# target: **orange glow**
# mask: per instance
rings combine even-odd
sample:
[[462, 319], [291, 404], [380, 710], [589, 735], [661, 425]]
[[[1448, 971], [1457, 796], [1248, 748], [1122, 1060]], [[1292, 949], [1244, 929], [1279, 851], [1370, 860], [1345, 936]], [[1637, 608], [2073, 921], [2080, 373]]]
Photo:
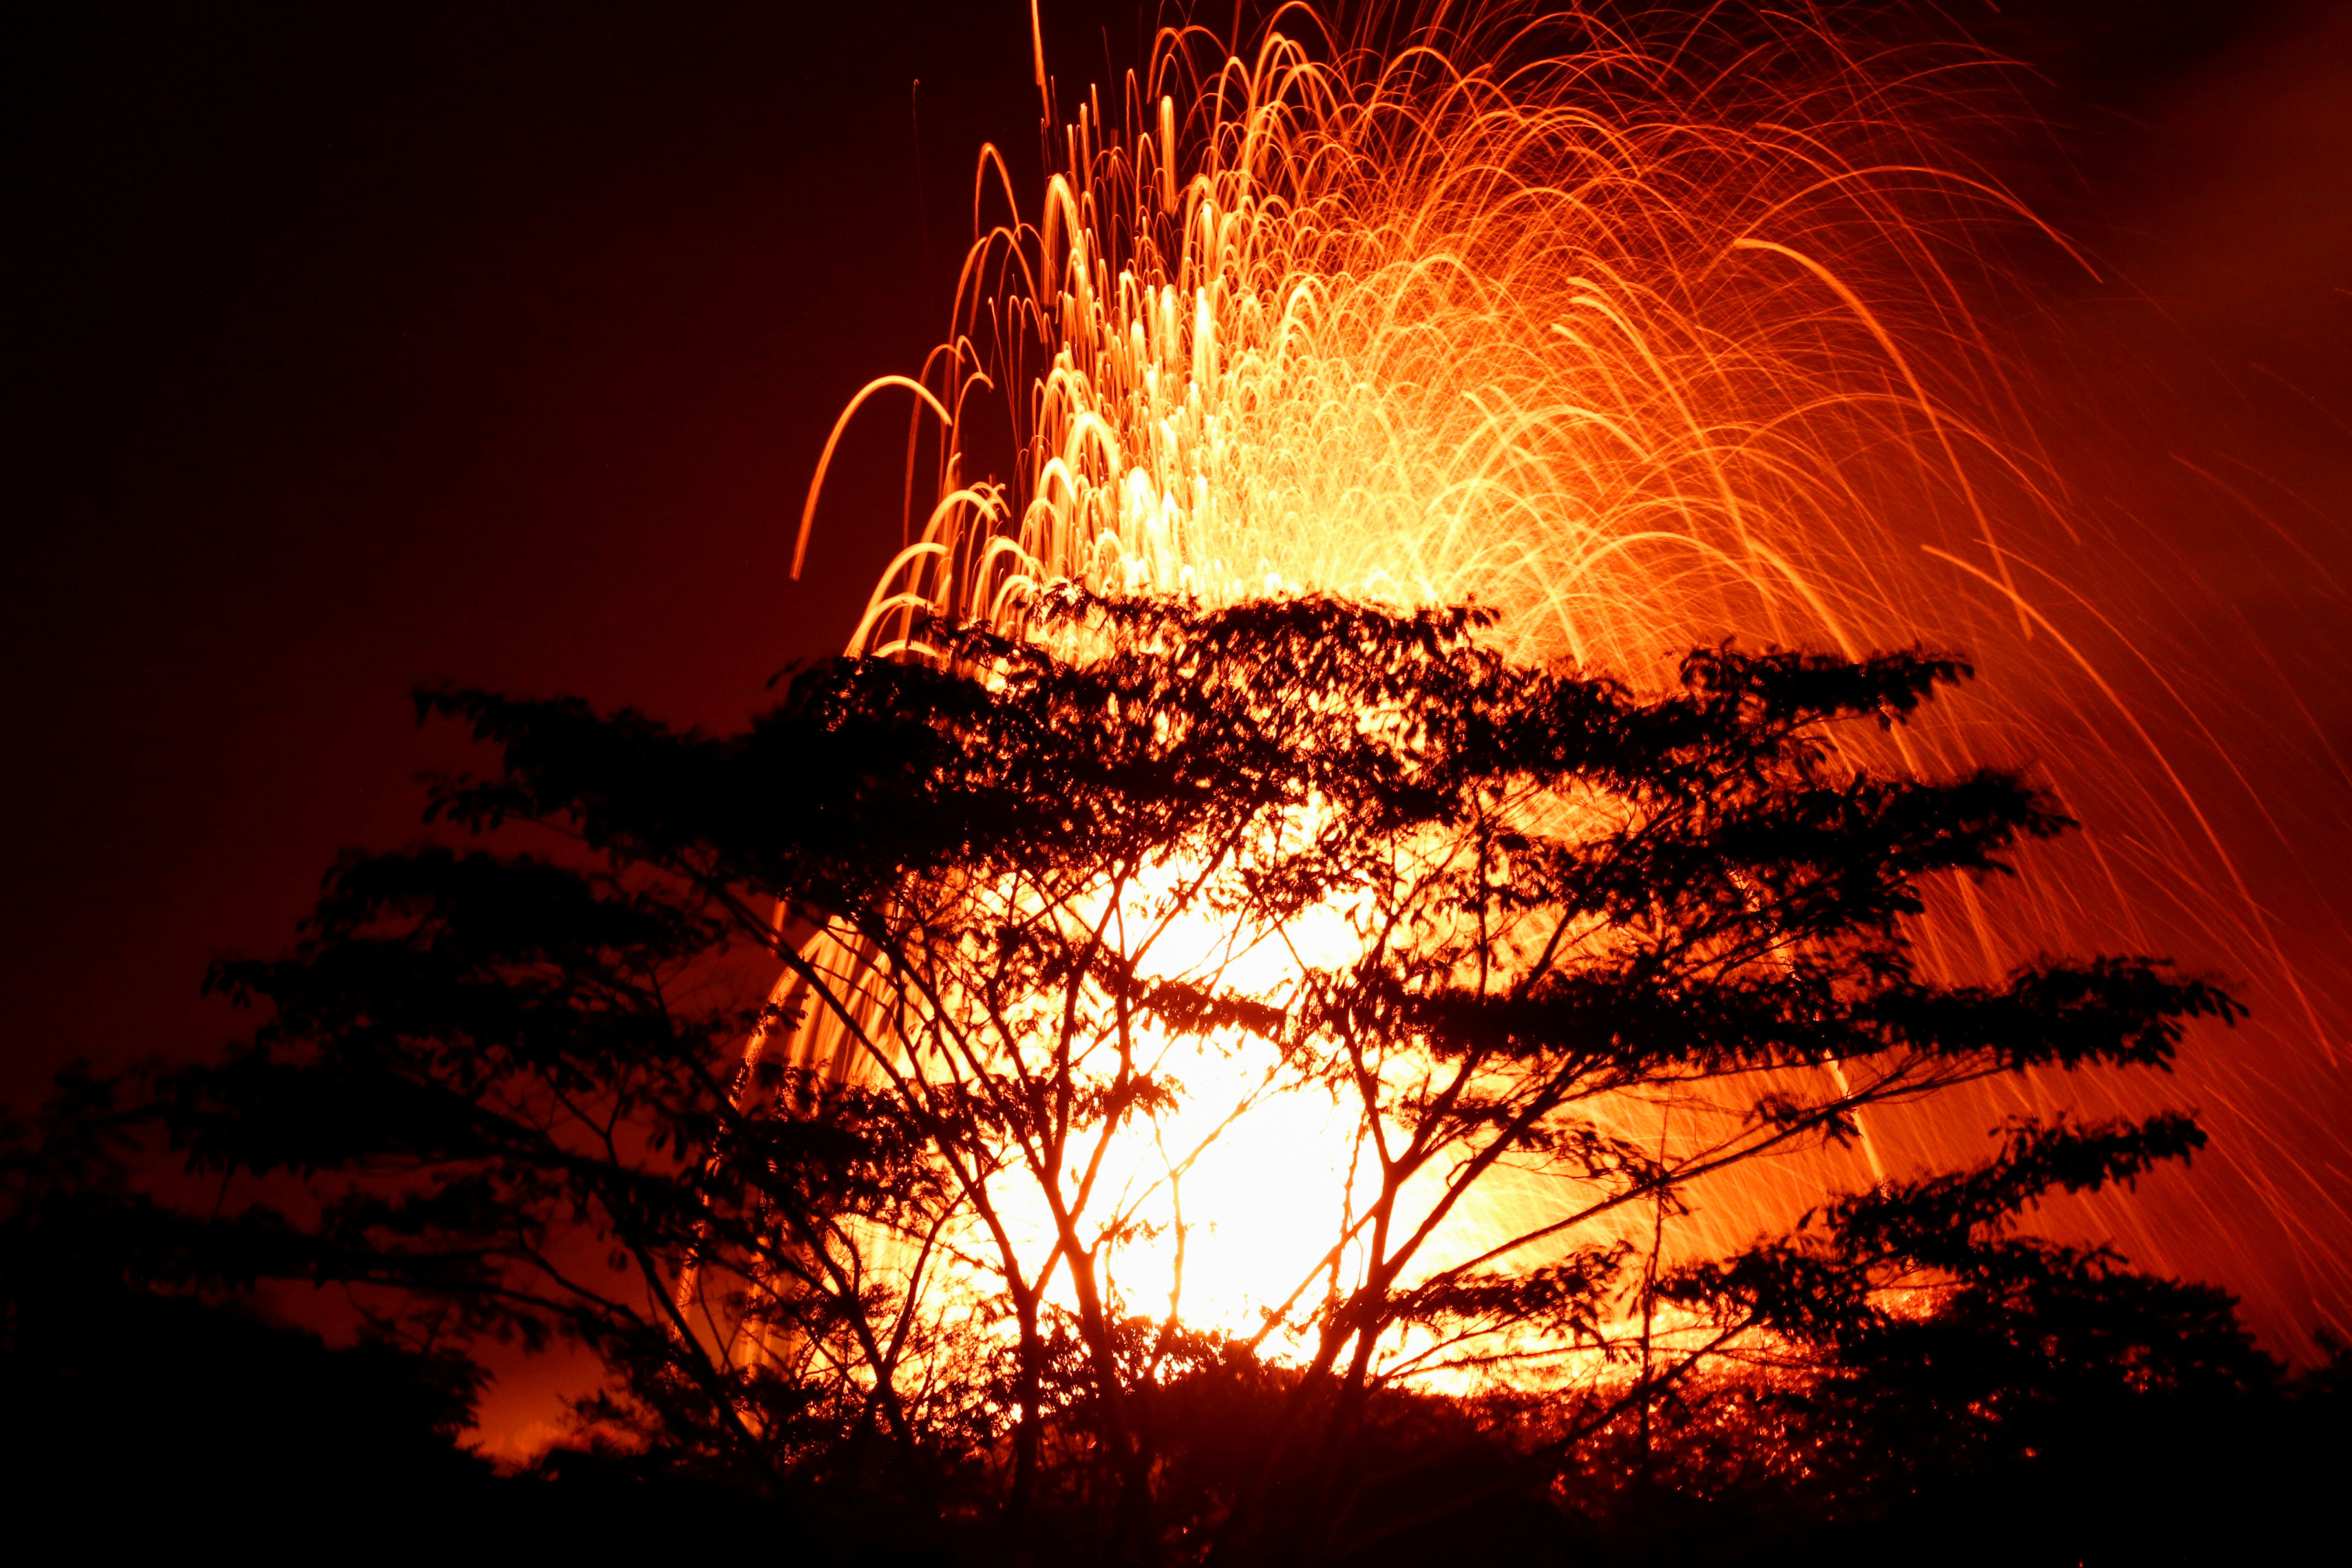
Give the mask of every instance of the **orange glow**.
[[[2336, 1044], [2174, 754], [2204, 723], [2148, 637], [2102, 615], [2096, 585], [2128, 545], [2084, 532], [1969, 301], [1999, 285], [1983, 237], [2000, 232], [2059, 245], [1991, 184], [1947, 163], [1908, 121], [1938, 59], [1852, 60], [1808, 32], [1753, 41], [1755, 69], [1729, 78], [1712, 36], [1633, 37], [1585, 17], [1432, 35], [1383, 49], [1336, 47], [1296, 10], [1292, 25], [1234, 50], [1202, 28], [1170, 29], [1111, 102], [1091, 90], [1050, 137], [1059, 161], [1034, 216], [984, 227], [965, 261], [950, 335], [916, 375], [874, 382], [841, 417], [912, 394], [908, 533], [850, 644], [853, 653], [921, 658], [920, 620], [941, 611], [1020, 628], [1031, 596], [1055, 581], [1221, 602], [1317, 589], [1406, 605], [1476, 600], [1501, 612], [1493, 638], [1522, 658], [1564, 658], [1648, 685], [1691, 647], [1723, 639], [1864, 651], [1921, 643], [1968, 652], [1988, 679], [1860, 762], [1937, 773], [1979, 763], [2032, 766], [2089, 831], [2031, 866], [2019, 889], [1943, 889], [1918, 935], [1929, 968], [1951, 982], [1988, 978], [2043, 950], [2165, 951], [2248, 982], [2279, 1052], [2332, 1064]], [[1307, 1096], [1274, 1095], [1171, 1186], [1169, 1168], [1267, 1074], [1241, 1038], [1174, 1065], [1194, 1103], [1128, 1136], [1120, 1180], [1160, 1239], [1129, 1247], [1118, 1277], [1141, 1311], [1173, 1289], [1180, 1199], [1186, 1319], [1248, 1332], [1331, 1245], [1349, 1152]], [[1703, 1193], [1678, 1247], [1728, 1246], [1884, 1169], [1978, 1157], [1986, 1127], [2027, 1100], [2098, 1111], [2140, 1105], [2105, 1085], [2055, 1080], [1995, 1088], [1930, 1110], [1874, 1118], [1866, 1148], [1794, 1161]], [[2242, 1263], [2229, 1206], [2295, 1180], [2261, 1142], [2220, 1130], [2230, 1176], [2145, 1221], [2120, 1203], [2061, 1215], [2161, 1268], [2225, 1275]], [[2197, 1056], [2169, 1098], [2231, 1114], [2268, 1090], [2275, 1062], [2252, 1049]], [[2342, 1197], [2297, 1186], [2311, 1275], [2341, 1285]], [[1532, 1176], [1463, 1220], [1457, 1258], [1546, 1202]], [[1020, 208], [1001, 157], [981, 158], [975, 212]], [[795, 1045], [803, 1061], [837, 1058], [841, 1043], [820, 1016]], [[819, 509], [829, 443], [801, 521], [803, 548]], [[1220, 933], [1184, 930], [1171, 940], [1206, 952]]]

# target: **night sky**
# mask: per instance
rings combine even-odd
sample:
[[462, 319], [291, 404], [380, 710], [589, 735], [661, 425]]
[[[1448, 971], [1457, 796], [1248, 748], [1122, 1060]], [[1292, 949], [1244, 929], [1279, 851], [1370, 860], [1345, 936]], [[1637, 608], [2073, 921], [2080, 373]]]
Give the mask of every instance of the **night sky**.
[[740, 722], [786, 661], [837, 650], [897, 533], [898, 486], [886, 447], [846, 450], [804, 583], [787, 580], [793, 530], [814, 458], [839, 407], [870, 375], [916, 363], [940, 329], [969, 219], [971, 155], [984, 138], [1035, 151], [1025, 6], [977, 7], [950, 23], [922, 6], [562, 5], [55, 8], [39, 37], [9, 42], [12, 361], [19, 376], [5, 635], [14, 712], [6, 984], [9, 1100], [77, 1049], [105, 1058], [207, 1041], [229, 1026], [194, 1000], [209, 955], [278, 944], [338, 846], [398, 842], [416, 821], [411, 774], [448, 756], [406, 721], [407, 688], [437, 678], [640, 705], [679, 722]]
[[[415, 773], [460, 754], [408, 721], [407, 689], [435, 678], [641, 707], [678, 723], [740, 723], [780, 666], [836, 650], [898, 534], [894, 417], [870, 422], [836, 460], [803, 583], [787, 574], [806, 478], [838, 409], [872, 375], [913, 370], [944, 328], [980, 142], [996, 141], [1034, 191], [1036, 111], [1024, 0], [857, 4], [115, 5], [16, 6], [5, 25], [7, 362], [15, 380], [0, 638], [10, 700], [0, 1099], [24, 1106], [60, 1061], [209, 1049], [237, 1026], [196, 990], [212, 955], [282, 946], [338, 847], [397, 844], [415, 831]], [[2209, 591], [2139, 610], [2265, 666], [2263, 711], [2323, 741], [2281, 767], [2265, 888], [2322, 975], [2345, 973], [2352, 789], [2326, 752], [2352, 750], [2352, 642], [2342, 591], [2352, 560], [2352, 5], [1951, 1], [1952, 16], [2035, 65], [2033, 129], [1990, 130], [1979, 153], [2100, 260], [2099, 281], [2051, 269], [2043, 381], [2065, 391], [2050, 437], [2097, 504], [2141, 518]], [[1148, 9], [1045, 0], [1048, 62], [1066, 89], [1139, 60]]]

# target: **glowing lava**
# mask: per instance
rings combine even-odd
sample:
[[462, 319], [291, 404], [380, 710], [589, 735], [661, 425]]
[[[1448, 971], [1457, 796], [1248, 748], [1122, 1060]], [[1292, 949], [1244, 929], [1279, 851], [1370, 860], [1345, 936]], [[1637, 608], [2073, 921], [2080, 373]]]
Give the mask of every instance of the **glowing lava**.
[[[1312, 589], [1411, 605], [1475, 600], [1502, 612], [1496, 637], [1521, 658], [1566, 657], [1645, 684], [1690, 647], [1727, 637], [1861, 651], [1923, 642], [1969, 651], [1989, 679], [1867, 762], [1932, 771], [2032, 763], [2090, 830], [2000, 897], [1947, 888], [1919, 933], [1930, 968], [1949, 981], [1991, 978], [2039, 950], [2169, 950], [2247, 977], [2284, 1049], [2334, 1047], [2164, 740], [2200, 722], [2167, 685], [2160, 658], [2081, 596], [2105, 545], [2081, 536], [1969, 300], [1999, 287], [1982, 237], [2034, 226], [1995, 184], [1954, 167], [1917, 123], [1975, 58], [1962, 50], [1866, 58], [1796, 25], [1636, 37], [1585, 16], [1502, 22], [1360, 48], [1304, 36], [1269, 32], [1238, 51], [1200, 28], [1169, 29], [1108, 105], [1092, 90], [1049, 138], [1058, 163], [1034, 220], [1022, 220], [1003, 160], [983, 153], [975, 200], [1007, 210], [966, 258], [950, 335], [915, 377], [884, 377], [850, 405], [911, 397], [909, 532], [850, 645], [854, 652], [920, 658], [922, 619], [944, 612], [1018, 628], [1033, 595], [1054, 580], [1217, 602]], [[1183, 1147], [1254, 1091], [1266, 1068], [1237, 1040], [1173, 1066], [1195, 1104], [1131, 1148], [1120, 1183], [1160, 1251], [1131, 1245], [1118, 1278], [1139, 1307], [1173, 1289], [1180, 1202], [1186, 1318], [1246, 1331], [1314, 1270], [1346, 1194], [1348, 1149], [1309, 1099], [1276, 1096], [1171, 1184]], [[2227, 1272], [2239, 1232], [2230, 1211], [2275, 1178], [2242, 1145], [2238, 1174], [2144, 1221], [2120, 1207], [2075, 1215], [2158, 1266]], [[1734, 1241], [1870, 1169], [1837, 1155], [1713, 1194], [1687, 1242]], [[2008, 1089], [1871, 1130], [1887, 1163], [1974, 1158]], [[2200, 1060], [2189, 1098], [2228, 1111], [2261, 1090], [2248, 1068]], [[835, 1060], [843, 1045], [819, 1014], [794, 1045], [802, 1061]], [[2047, 1085], [2051, 1100], [2101, 1110], [2095, 1085]], [[803, 551], [835, 447], [828, 445], [801, 522]]]

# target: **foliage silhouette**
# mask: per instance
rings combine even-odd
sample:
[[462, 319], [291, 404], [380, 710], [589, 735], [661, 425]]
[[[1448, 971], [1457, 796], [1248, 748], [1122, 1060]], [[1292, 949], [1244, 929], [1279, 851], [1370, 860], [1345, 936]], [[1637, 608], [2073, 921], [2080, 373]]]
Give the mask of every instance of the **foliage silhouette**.
[[4, 1479], [19, 1526], [75, 1512], [107, 1540], [212, 1534], [232, 1527], [248, 1539], [292, 1539], [358, 1504], [462, 1508], [489, 1481], [488, 1467], [457, 1445], [472, 1420], [484, 1374], [467, 1358], [447, 1349], [420, 1351], [371, 1337], [342, 1349], [237, 1304], [236, 1291], [264, 1278], [299, 1273], [314, 1255], [304, 1240], [255, 1211], [225, 1224], [178, 1211], [131, 1182], [137, 1132], [153, 1115], [77, 1067], [61, 1075], [58, 1098], [35, 1123], [8, 1122], [0, 1150], [0, 1410], [6, 1411]]
[[[1912, 1473], [1992, 1474], [2050, 1419], [2049, 1369], [2084, 1369], [2084, 1400], [2143, 1400], [2205, 1385], [2247, 1393], [2271, 1375], [2219, 1300], [2015, 1232], [2045, 1193], [2098, 1188], [2198, 1147], [2191, 1121], [2012, 1123], [1985, 1163], [1832, 1194], [1793, 1226], [1728, 1249], [1668, 1249], [1665, 1228], [1721, 1173], [1860, 1137], [1863, 1114], [2025, 1068], [2163, 1068], [2190, 1020], [2236, 1016], [2222, 991], [2141, 958], [2048, 961], [1987, 986], [1940, 983], [1920, 968], [1906, 931], [1937, 878], [2001, 875], [2015, 846], [2072, 826], [2021, 779], [1990, 770], [1943, 781], [1877, 773], [1841, 733], [1895, 725], [1965, 667], [1915, 652], [1865, 659], [1701, 648], [1654, 697], [1570, 669], [1518, 667], [1479, 645], [1476, 610], [1400, 613], [1316, 597], [1203, 608], [1057, 592], [1017, 638], [944, 622], [923, 633], [929, 661], [851, 661], [806, 673], [743, 735], [678, 734], [640, 715], [453, 689], [418, 697], [499, 751], [496, 775], [436, 784], [430, 811], [474, 833], [554, 828], [542, 855], [428, 847], [342, 861], [288, 957], [220, 964], [212, 984], [270, 1012], [247, 1050], [167, 1080], [168, 1125], [200, 1172], [300, 1178], [319, 1198], [304, 1267], [376, 1294], [379, 1330], [575, 1337], [602, 1354], [616, 1381], [583, 1418], [663, 1465], [794, 1499], [891, 1498], [916, 1515], [1134, 1560], [1376, 1561], [1481, 1521], [1559, 1521], [1549, 1501], [1633, 1489], [1581, 1517], [1638, 1520], [1653, 1489], [1730, 1497], [1765, 1472], [1821, 1476], [1808, 1517], [1835, 1518]], [[1227, 1338], [1134, 1298], [1122, 1266], [1187, 1234], [1171, 1202], [1191, 1163], [1269, 1098], [1317, 1096], [1352, 1121], [1358, 1182], [1338, 1198], [1328, 1243], [1252, 1338]], [[1248, 1088], [1146, 1182], [1108, 1175], [1187, 1105], [1186, 1060], [1244, 1061]], [[1445, 1221], [1504, 1170], [1546, 1174], [1544, 1211], [1467, 1253], [1444, 1250]], [[1501, 1365], [1586, 1369], [1547, 1394], [1435, 1393]], [[1242, 959], [1279, 942], [1298, 955], [1274, 978]], [[1627, 1110], [1673, 1105], [1675, 1131]]]

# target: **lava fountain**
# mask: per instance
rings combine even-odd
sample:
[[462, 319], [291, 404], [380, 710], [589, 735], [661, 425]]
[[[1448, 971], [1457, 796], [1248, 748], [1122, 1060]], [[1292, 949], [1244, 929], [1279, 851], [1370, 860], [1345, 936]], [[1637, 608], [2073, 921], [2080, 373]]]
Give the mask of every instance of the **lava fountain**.
[[[2086, 829], [2032, 860], [2016, 889], [1945, 888], [1916, 934], [1937, 979], [1988, 982], [2042, 951], [2153, 951], [2225, 974], [2255, 1002], [2260, 1028], [2194, 1045], [2170, 1097], [2207, 1111], [2217, 1157], [2190, 1179], [2047, 1215], [2059, 1233], [2114, 1237], [2144, 1266], [2221, 1278], [2284, 1342], [2314, 1326], [2309, 1303], [2342, 1300], [2351, 1223], [2309, 1145], [2278, 1131], [2273, 1111], [2302, 1082], [2339, 1093], [2335, 1022], [2307, 989], [2208, 798], [2238, 765], [2152, 637], [2105, 607], [2131, 542], [2093, 531], [2034, 437], [2033, 387], [1981, 318], [2008, 285], [1995, 257], [2012, 239], [2063, 247], [1996, 184], [1958, 163], [1932, 127], [1968, 110], [1969, 73], [1987, 63], [1965, 47], [1865, 51], [1798, 23], [1616, 26], [1599, 14], [1494, 13], [1470, 25], [1344, 34], [1297, 9], [1238, 44], [1192, 26], [1162, 29], [1143, 68], [1060, 106], [1038, 55], [1051, 177], [1027, 217], [1004, 158], [985, 149], [950, 332], [916, 374], [877, 379], [843, 411], [802, 515], [796, 574], [843, 428], [908, 404], [905, 538], [849, 644], [851, 653], [922, 659], [929, 616], [975, 616], [1013, 631], [1053, 583], [1223, 602], [1318, 591], [1404, 605], [1478, 602], [1506, 648], [1654, 683], [1692, 647], [1725, 639], [1862, 652], [1916, 644], [1966, 651], [1985, 679], [1858, 763], [1937, 773], [1983, 764], [2027, 768]], [[1253, 1068], [1233, 1057], [1190, 1064], [1186, 1080], [1240, 1119], [1184, 1188], [1188, 1318], [1243, 1326], [1293, 1288], [1348, 1177], [1309, 1107], [1252, 1099]], [[1688, 1247], [1736, 1242], [1837, 1186], [1915, 1164], [1977, 1158], [1987, 1127], [2013, 1110], [2146, 1110], [2145, 1089], [2029, 1080], [1873, 1120], [1865, 1148], [1743, 1177], [1686, 1221]], [[833, 1021], [815, 1014], [793, 1044], [800, 1061], [855, 1071]], [[817, 932], [808, 951], [854, 982], [856, 951]], [[1138, 1294], [1170, 1289], [1170, 1263], [1133, 1262]]]

